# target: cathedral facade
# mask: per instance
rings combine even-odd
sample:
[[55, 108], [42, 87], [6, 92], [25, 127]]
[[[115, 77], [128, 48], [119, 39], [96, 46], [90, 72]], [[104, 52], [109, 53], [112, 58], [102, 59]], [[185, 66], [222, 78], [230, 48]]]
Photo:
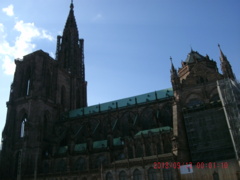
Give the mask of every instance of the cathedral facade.
[[[0, 177], [4, 180], [30, 180], [34, 179], [45, 180], [137, 180], [160, 180], [197, 179], [225, 179], [229, 177], [233, 180], [239, 178], [239, 168], [234, 143], [228, 128], [226, 117], [217, 86], [217, 81], [224, 79], [236, 80], [231, 65], [219, 46], [222, 75], [218, 70], [216, 62], [210, 59], [208, 55], [204, 56], [193, 50], [188, 54], [186, 60], [182, 62], [182, 67], [177, 70], [171, 62], [171, 76], [172, 88], [170, 88], [92, 106], [87, 106], [87, 83], [85, 79], [84, 52], [84, 40], [79, 38], [77, 26], [74, 14], [74, 7], [72, 2], [62, 36], [58, 36], [57, 40], [56, 59], [51, 58], [48, 53], [40, 50], [24, 56], [22, 60], [15, 60], [16, 68], [13, 82], [11, 86], [6, 122], [2, 135], [2, 148], [0, 162]], [[210, 162], [216, 168], [209, 168]]]

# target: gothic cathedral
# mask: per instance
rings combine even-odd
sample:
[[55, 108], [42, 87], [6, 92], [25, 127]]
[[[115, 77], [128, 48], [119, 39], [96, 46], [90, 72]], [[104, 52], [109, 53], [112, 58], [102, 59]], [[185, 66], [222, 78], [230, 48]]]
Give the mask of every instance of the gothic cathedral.
[[[56, 59], [51, 58], [48, 53], [39, 50], [25, 56], [20, 60], [15, 60], [16, 68], [7, 106], [8, 110], [5, 127], [2, 133], [2, 150], [0, 156], [0, 180], [115, 180], [185, 180], [193, 178], [198, 179], [213, 180], [224, 179], [239, 180], [239, 164], [236, 154], [235, 142], [229, 127], [227, 112], [224, 108], [221, 93], [218, 83], [224, 80], [235, 83], [235, 77], [229, 62], [219, 46], [222, 75], [218, 70], [216, 62], [207, 55], [203, 56], [192, 49], [178, 71], [171, 62], [171, 77], [172, 87], [128, 98], [113, 101], [87, 107], [87, 83], [85, 79], [84, 52], [84, 40], [79, 37], [76, 20], [74, 14], [74, 6], [71, 2], [69, 13], [62, 36], [57, 37]], [[209, 169], [210, 162], [217, 167]]]

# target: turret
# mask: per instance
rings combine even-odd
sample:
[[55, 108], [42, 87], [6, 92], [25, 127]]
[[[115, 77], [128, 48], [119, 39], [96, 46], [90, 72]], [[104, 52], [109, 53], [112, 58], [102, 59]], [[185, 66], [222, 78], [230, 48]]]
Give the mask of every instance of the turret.
[[179, 90], [180, 86], [180, 81], [177, 71], [174, 66], [172, 61], [172, 57], [170, 57], [171, 64], [171, 68], [170, 73], [171, 71], [171, 81], [174, 92], [176, 90]]
[[230, 64], [227, 58], [222, 51], [219, 44], [218, 45], [220, 52], [220, 57], [221, 67], [224, 78], [229, 78], [233, 80], [235, 79], [235, 75], [234, 75]]

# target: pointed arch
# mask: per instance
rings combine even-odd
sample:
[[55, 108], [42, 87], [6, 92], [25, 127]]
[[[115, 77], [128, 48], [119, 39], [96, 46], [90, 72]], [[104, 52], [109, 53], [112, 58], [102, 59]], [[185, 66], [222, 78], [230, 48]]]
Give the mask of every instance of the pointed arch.
[[173, 176], [172, 169], [168, 168], [163, 168], [163, 179], [166, 180], [173, 180]]
[[142, 174], [140, 170], [139, 169], [135, 169], [133, 173], [133, 180], [142, 180]]
[[130, 159], [134, 158], [133, 149], [132, 145], [130, 145], [132, 144], [128, 145], [128, 159]]
[[119, 180], [127, 180], [127, 173], [125, 171], [121, 171], [119, 174]]
[[151, 168], [148, 169], [148, 180], [157, 180], [157, 173], [156, 169], [155, 169], [151, 167]]
[[77, 159], [74, 166], [74, 170], [77, 171], [84, 171], [86, 168], [86, 162], [85, 158], [80, 157], [80, 158]]
[[112, 173], [108, 172], [106, 175], [106, 180], [113, 180], [113, 176]]
[[26, 129], [26, 124], [28, 119], [27, 118], [27, 114], [24, 114], [23, 119], [22, 117], [21, 123], [20, 136], [22, 138], [26, 135], [26, 131], [25, 133]]
[[141, 112], [140, 119], [140, 126], [142, 129], [143, 130], [150, 129], [158, 127], [157, 126], [156, 120], [154, 116], [154, 110], [151, 108], [146, 108]]
[[49, 173], [49, 162], [45, 161], [43, 163], [43, 173], [45, 174]]
[[173, 127], [173, 118], [172, 109], [172, 105], [170, 104], [165, 104], [161, 110], [160, 123], [162, 126], [168, 126]]
[[57, 159], [55, 166], [55, 171], [58, 172], [62, 172], [66, 171], [67, 165], [66, 166], [66, 161], [62, 159], [58, 160]]
[[23, 83], [25, 87], [24, 86], [24, 90], [23, 95], [25, 96], [29, 96], [31, 91], [31, 70], [29, 66], [26, 71], [24, 81], [26, 82]]
[[103, 166], [107, 164], [107, 160], [105, 156], [103, 154], [101, 155], [100, 155], [96, 158], [95, 163], [96, 161], [95, 166], [95, 168], [101, 168], [99, 167]]
[[135, 145], [135, 158], [143, 157], [144, 155], [143, 147], [141, 141], [139, 140], [134, 141], [136, 142]]
[[92, 132], [90, 132], [92, 135], [93, 139], [100, 140], [100, 136], [99, 131], [101, 130], [100, 125], [100, 121], [97, 119], [91, 119], [89, 120], [90, 130]]
[[119, 124], [121, 134], [122, 132], [121, 136], [125, 137], [128, 136], [132, 135], [137, 132], [134, 132], [134, 126], [136, 118], [136, 117], [135, 113], [131, 112], [132, 111], [128, 111], [124, 113], [120, 118], [118, 122]]
[[151, 156], [152, 154], [152, 144], [151, 139], [150, 141], [146, 141], [145, 144], [145, 150], [146, 156]]

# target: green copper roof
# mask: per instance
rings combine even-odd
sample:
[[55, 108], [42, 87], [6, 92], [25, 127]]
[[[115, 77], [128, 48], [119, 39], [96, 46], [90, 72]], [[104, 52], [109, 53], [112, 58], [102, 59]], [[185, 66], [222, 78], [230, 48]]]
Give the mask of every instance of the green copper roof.
[[113, 139], [113, 144], [114, 146], [118, 146], [123, 145], [123, 144], [120, 137], [116, 138]]
[[63, 154], [67, 152], [68, 148], [68, 146], [62, 146], [64, 147], [60, 147], [58, 151], [58, 154]]
[[68, 112], [63, 115], [64, 118], [73, 118], [80, 117], [84, 115], [88, 115], [92, 114], [106, 111], [114, 109], [127, 107], [129, 106], [133, 106], [137, 104], [140, 104], [154, 101], [158, 100], [162, 100], [167, 99], [173, 97], [173, 92], [172, 88], [167, 88], [169, 89], [165, 89], [140, 95], [122, 99], [105, 103], [91, 106], [86, 107], [74, 110]]
[[136, 136], [140, 136], [141, 134], [145, 135], [149, 133], [149, 132], [156, 133], [166, 131], [170, 131], [173, 129], [171, 127], [167, 126], [163, 127], [157, 128], [154, 129], [151, 129], [140, 131], [136, 134], [134, 135]]
[[83, 144], [76, 144], [74, 148], [74, 151], [77, 152], [84, 152], [85, 151], [87, 147], [86, 143], [81, 143]]
[[102, 141], [97, 141], [93, 142], [93, 149], [104, 148], [108, 147], [107, 146], [107, 140], [100, 140]]

